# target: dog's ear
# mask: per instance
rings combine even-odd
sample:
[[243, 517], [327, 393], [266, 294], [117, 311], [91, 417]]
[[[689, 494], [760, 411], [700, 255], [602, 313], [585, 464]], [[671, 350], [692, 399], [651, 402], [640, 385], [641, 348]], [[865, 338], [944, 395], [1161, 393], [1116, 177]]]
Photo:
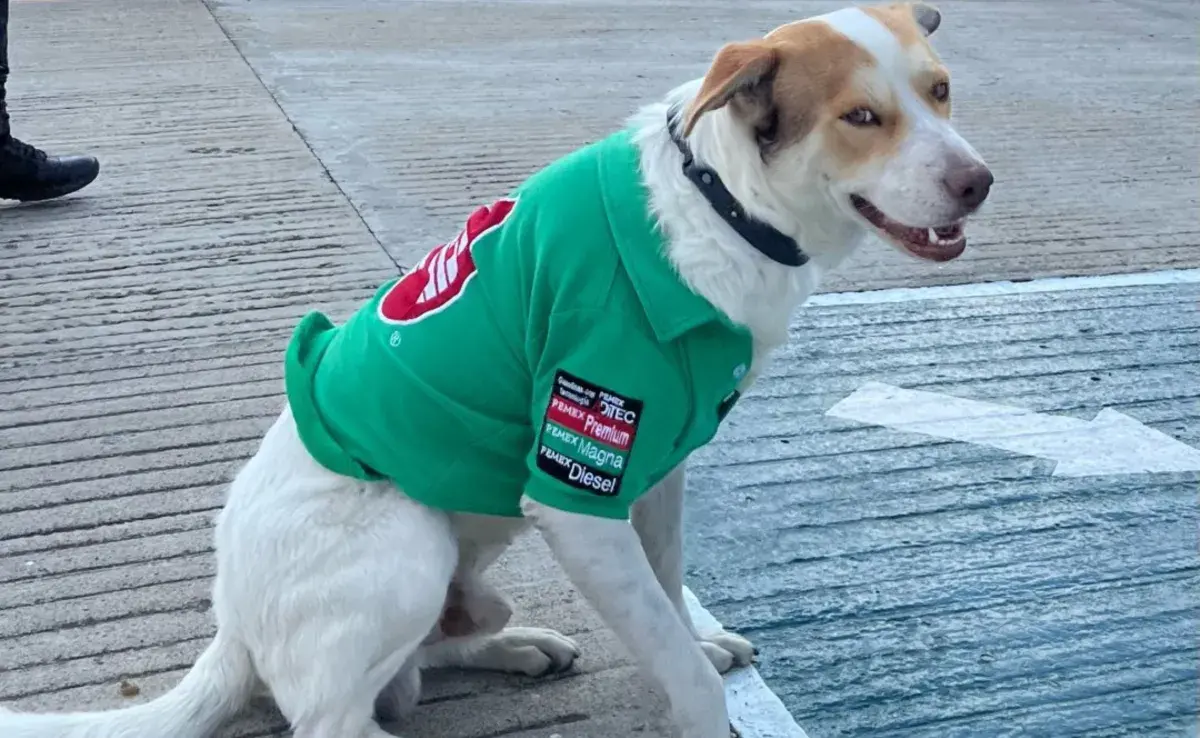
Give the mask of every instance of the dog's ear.
[[747, 42], [727, 44], [719, 50], [686, 117], [682, 134], [688, 135], [703, 114], [723, 107], [736, 97], [739, 101], [738, 112], [750, 118], [767, 116], [771, 108], [771, 82], [780, 60], [778, 51], [769, 41], [756, 40]]
[[911, 7], [914, 19], [927, 37], [933, 34], [939, 28], [941, 21], [941, 15], [939, 10], [935, 7], [931, 5], [923, 3], [913, 3]]

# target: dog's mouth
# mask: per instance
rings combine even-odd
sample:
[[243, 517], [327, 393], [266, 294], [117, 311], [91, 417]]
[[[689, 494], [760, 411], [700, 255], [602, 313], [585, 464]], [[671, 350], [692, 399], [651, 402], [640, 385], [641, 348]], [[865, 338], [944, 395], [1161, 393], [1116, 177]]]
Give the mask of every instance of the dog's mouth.
[[869, 201], [857, 195], [850, 195], [850, 202], [858, 213], [888, 239], [912, 255], [922, 259], [939, 262], [949, 261], [961, 255], [966, 248], [966, 239], [964, 231], [965, 219], [932, 228], [925, 228], [909, 226], [891, 219]]

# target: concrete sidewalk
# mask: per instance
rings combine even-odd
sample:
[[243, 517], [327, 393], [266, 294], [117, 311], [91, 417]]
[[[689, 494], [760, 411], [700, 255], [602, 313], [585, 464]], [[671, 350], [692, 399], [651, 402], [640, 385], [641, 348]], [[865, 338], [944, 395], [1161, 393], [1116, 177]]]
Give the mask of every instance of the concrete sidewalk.
[[[314, 305], [343, 317], [396, 268], [204, 6], [198, 1], [121, 0], [116, 3], [17, 3], [14, 8], [12, 106], [17, 132], [54, 151], [77, 148], [98, 154], [104, 165], [101, 179], [81, 197], [34, 206], [0, 208], [0, 306], [7, 321], [0, 339], [0, 701], [38, 710], [114, 707], [155, 696], [176, 683], [213, 634], [208, 597], [213, 569], [210, 524], [222, 501], [224, 485], [281, 407], [281, 350], [296, 320]], [[516, 622], [557, 628], [579, 640], [585, 654], [572, 673], [552, 680], [454, 674], [428, 678], [423, 708], [400, 729], [428, 737], [665, 735], [664, 708], [532, 537], [508, 555], [495, 575], [517, 602]], [[223, 736], [283, 735], [285, 726], [272, 705], [261, 704]]]
[[[702, 75], [715, 51], [726, 41], [757, 37], [779, 24], [853, 4], [848, 0], [655, 0], [534, 1], [520, 0], [207, 0], [219, 20], [388, 250], [402, 263], [410, 263], [456, 225], [473, 203], [506, 190], [549, 160], [614, 129], [640, 105], [683, 81]], [[952, 71], [957, 128], [983, 153], [998, 178], [984, 213], [972, 223], [970, 249], [958, 260], [933, 268], [886, 248], [864, 249], [821, 286], [833, 291], [1177, 268], [1191, 265], [1200, 228], [1195, 219], [1200, 131], [1195, 124], [1197, 85], [1196, 29], [1200, 13], [1189, 0], [1105, 0], [1087, 4], [1041, 0], [940, 0], [944, 20], [933, 41]]]
[[[452, 230], [470, 203], [502, 191], [552, 157], [611, 129], [641, 101], [700, 71], [720, 42], [845, 3], [773, 0], [744, 5], [718, 0], [487, 1], [311, 0], [60, 0], [52, 3], [14, 0], [11, 94], [15, 132], [55, 151], [84, 150], [103, 158], [101, 179], [81, 196], [36, 206], [0, 208], [0, 306], [7, 321], [0, 335], [0, 701], [40, 710], [110, 707], [156, 696], [178, 680], [213, 633], [207, 596], [213, 571], [210, 526], [231, 473], [248, 456], [281, 404], [280, 354], [293, 324], [310, 307], [345, 316], [383, 280]], [[828, 288], [851, 289], [1196, 266], [1196, 151], [1194, 9], [1182, 1], [1104, 0], [1084, 15], [1071, 3], [947, 1], [938, 45], [956, 72], [956, 116], [1001, 177], [968, 256], [940, 270], [908, 263], [884, 248], [867, 251]], [[440, 675], [428, 681], [423, 708], [399, 729], [427, 738], [666, 736], [663, 706], [532, 538], [506, 557], [497, 574], [517, 602], [517, 622], [560, 629], [579, 640], [585, 652], [574, 673], [547, 681], [483, 675]], [[283, 736], [283, 722], [271, 705], [259, 704], [223, 736]], [[871, 734], [870, 718], [834, 700], [812, 703], [812, 715], [841, 709], [844, 722]], [[706, 457], [713, 479], [737, 473], [723, 445]], [[830, 356], [844, 349], [843, 319], [827, 319]], [[770, 533], [767, 525], [742, 537], [725, 536], [721, 555]], [[752, 450], [771, 462], [787, 457], [787, 448], [754, 440]], [[714, 559], [693, 569], [707, 589], [715, 587]], [[922, 322], [911, 320], [898, 340], [922, 344]], [[748, 557], [740, 581], [753, 585], [762, 573]], [[793, 420], [797, 401], [777, 398], [776, 412]], [[861, 703], [887, 705], [864, 682]], [[844, 657], [870, 666], [878, 651]], [[783, 681], [793, 657], [785, 653], [778, 668]], [[761, 728], [745, 737], [783, 737]]]
[[[201, 3], [137, 1], [13, 4], [11, 106], [15, 132], [55, 151], [77, 148], [98, 154], [103, 164], [101, 178], [84, 196], [33, 206], [0, 209], [0, 304], [6, 319], [0, 350], [0, 700], [28, 708], [54, 710], [121, 705], [123, 680], [153, 696], [176, 682], [213, 633], [207, 599], [213, 568], [210, 525], [232, 470], [250, 454], [280, 404], [279, 350], [296, 318], [313, 302], [343, 314], [394, 268]], [[267, 736], [281, 728], [277, 715], [259, 710], [236, 733]]]

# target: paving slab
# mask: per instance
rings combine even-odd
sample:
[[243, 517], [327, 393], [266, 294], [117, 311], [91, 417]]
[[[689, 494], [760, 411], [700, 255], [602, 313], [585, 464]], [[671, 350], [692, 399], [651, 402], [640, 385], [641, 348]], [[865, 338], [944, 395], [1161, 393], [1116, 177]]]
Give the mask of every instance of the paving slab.
[[[1196, 633], [1200, 632], [1200, 512], [1200, 283], [897, 302], [812, 306], [799, 313], [788, 349], [730, 416], [714, 443], [699, 453], [690, 477], [688, 581], [716, 616], [752, 637], [762, 650], [762, 676], [812, 736], [886, 736], [900, 738], [1127, 736], [1170, 738], [1195, 735], [1197, 711]], [[1138, 473], [1140, 469], [1183, 456], [1176, 472]], [[1073, 476], [1086, 460], [1102, 469], [1094, 476]], [[891, 399], [915, 392], [933, 395], [916, 402]], [[911, 427], [931, 412], [935, 417], [919, 431]], [[1094, 435], [1083, 429], [1098, 422], [1110, 422]], [[1112, 423], [1112, 410], [1130, 420]]]
[[[395, 259], [407, 265], [452, 232], [473, 205], [502, 193], [555, 157], [613, 130], [642, 103], [703, 72], [723, 42], [758, 36], [781, 23], [845, 6], [849, 0], [665, 0], [650, 3], [633, 0], [207, 0], [229, 34]], [[1200, 250], [1200, 115], [1200, 58], [1196, 53], [1200, 7], [1188, 0], [1098, 0], [1083, 7], [1075, 2], [945, 0], [935, 43], [954, 73], [955, 116], [961, 131], [986, 156], [998, 179], [988, 205], [973, 227], [966, 256], [935, 270], [884, 247], [865, 250], [822, 287], [832, 291], [1198, 266]]]
[[[0, 336], [0, 701], [37, 711], [111, 707], [151, 698], [176, 683], [210, 638], [211, 526], [226, 483], [282, 406], [281, 351], [296, 319], [314, 307], [345, 317], [397, 268], [200, 1], [119, 0], [103, 3], [69, 0], [52, 3], [13, 3], [11, 107], [17, 133], [54, 151], [92, 151], [104, 161], [101, 179], [78, 196], [35, 206], [0, 206], [0, 306], [6, 321]], [[576, 671], [552, 681], [444, 673], [427, 682], [425, 705], [400, 728], [430, 737], [545, 736], [557, 730], [576, 738], [666, 734], [663, 706], [629, 666], [627, 657], [531, 538], [504, 559], [496, 578], [515, 599], [520, 622], [563, 629], [587, 649]], [[222, 736], [284, 735], [283, 719], [270, 704], [259, 704]], [[126, 680], [140, 690], [134, 698], [121, 695]]]

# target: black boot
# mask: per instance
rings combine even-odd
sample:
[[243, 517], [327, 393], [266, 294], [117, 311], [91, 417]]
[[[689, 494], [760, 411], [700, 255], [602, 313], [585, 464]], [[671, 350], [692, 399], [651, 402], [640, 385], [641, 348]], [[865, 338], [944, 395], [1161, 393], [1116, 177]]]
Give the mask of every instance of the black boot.
[[42, 151], [11, 137], [5, 103], [5, 86], [8, 72], [7, 59], [7, 33], [9, 0], [0, 0], [0, 199], [31, 201], [51, 199], [74, 192], [91, 183], [99, 173], [99, 163], [92, 157], [49, 157]]
[[23, 201], [36, 201], [57, 198], [82, 189], [96, 179], [99, 171], [99, 163], [95, 158], [79, 156], [65, 157], [50, 157], [44, 152], [9, 135], [0, 133], [0, 199], [9, 199]]

